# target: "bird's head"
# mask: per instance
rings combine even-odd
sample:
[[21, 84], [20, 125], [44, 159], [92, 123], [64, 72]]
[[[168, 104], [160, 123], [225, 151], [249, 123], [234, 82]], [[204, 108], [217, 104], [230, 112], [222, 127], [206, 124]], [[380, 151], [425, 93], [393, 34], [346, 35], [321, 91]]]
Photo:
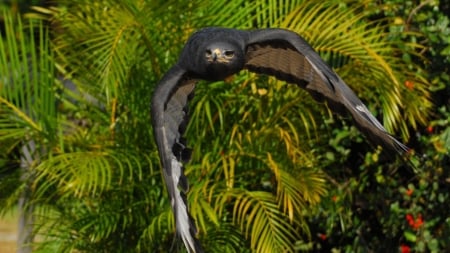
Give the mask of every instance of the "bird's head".
[[203, 57], [209, 79], [221, 80], [240, 71], [243, 67], [245, 62], [244, 52], [239, 46], [229, 42], [224, 42], [220, 41], [207, 44], [204, 48]]

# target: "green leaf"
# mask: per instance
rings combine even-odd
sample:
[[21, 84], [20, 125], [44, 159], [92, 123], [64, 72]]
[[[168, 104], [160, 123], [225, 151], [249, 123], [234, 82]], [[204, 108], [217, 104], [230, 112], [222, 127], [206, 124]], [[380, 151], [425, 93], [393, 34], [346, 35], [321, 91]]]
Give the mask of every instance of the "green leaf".
[[417, 237], [416, 234], [410, 231], [404, 231], [404, 235], [406, 240], [411, 242], [415, 242], [417, 241]]

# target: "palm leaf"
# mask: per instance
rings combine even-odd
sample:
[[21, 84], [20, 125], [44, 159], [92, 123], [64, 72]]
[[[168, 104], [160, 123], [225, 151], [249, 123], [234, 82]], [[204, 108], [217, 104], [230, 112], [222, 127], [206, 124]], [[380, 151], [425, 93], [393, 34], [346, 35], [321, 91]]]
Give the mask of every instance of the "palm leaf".
[[130, 181], [142, 180], [144, 173], [148, 175], [148, 171], [144, 172], [142, 165], [141, 156], [130, 152], [125, 154], [118, 151], [96, 151], [74, 152], [66, 153], [55, 155], [44, 161], [36, 168], [37, 175], [36, 182], [39, 186], [37, 194], [43, 197], [49, 194], [54, 194], [63, 196], [69, 194], [74, 197], [79, 198], [86, 196], [94, 196], [104, 191], [110, 190], [113, 185], [113, 181], [119, 185], [124, 184]]
[[0, 40], [0, 74], [2, 77], [0, 84], [0, 114], [1, 112], [0, 139], [4, 140], [13, 137], [20, 139], [25, 139], [25, 133], [28, 137], [34, 134], [43, 134], [50, 139], [55, 131], [56, 119], [56, 110], [54, 94], [54, 81], [53, 74], [54, 70], [51, 53], [48, 50], [49, 46], [46, 38], [47, 33], [42, 23], [35, 27], [29, 24], [27, 30], [20, 20], [16, 20], [10, 15], [4, 12], [6, 36]]
[[[377, 23], [361, 22], [367, 18], [368, 12], [354, 12], [363, 7], [357, 4], [350, 8], [331, 2], [322, 2], [308, 1], [297, 7], [280, 25], [293, 30], [304, 36], [333, 66], [344, 69], [342, 76], [355, 90], [364, 94], [373, 93], [374, 88], [380, 96], [372, 96], [378, 99], [375, 103], [379, 103], [382, 110], [385, 125], [388, 130], [400, 129], [403, 137], [408, 138], [407, 124], [414, 126], [418, 123], [424, 123], [426, 113], [421, 113], [419, 107], [428, 111], [431, 106], [428, 93], [423, 87], [417, 89], [414, 93], [407, 91], [403, 85], [404, 80], [409, 80], [408, 67], [405, 63], [400, 62], [397, 57], [391, 57], [397, 53], [395, 42], [387, 40], [387, 36], [383, 36], [383, 27]], [[422, 102], [418, 103], [414, 100], [406, 100], [405, 97], [414, 97]], [[405, 111], [408, 118], [403, 117]], [[424, 80], [418, 80], [420, 85]], [[420, 47], [417, 45], [410, 45], [414, 47]], [[353, 76], [346, 74], [350, 72]], [[320, 34], [314, 31], [321, 31]]]
[[[41, 21], [34, 24], [30, 22], [23, 22], [9, 13], [3, 11], [3, 16], [5, 20], [5, 32], [0, 41], [0, 138], [1, 144], [0, 149], [3, 157], [9, 156], [17, 159], [9, 170], [16, 174], [23, 174], [19, 177], [10, 177], [16, 178], [15, 187], [4, 191], [5, 206], [1, 206], [2, 211], [15, 206], [22, 192], [28, 189], [23, 184], [29, 179], [23, 175], [24, 171], [19, 171], [19, 161], [26, 161], [30, 162], [25, 174], [32, 173], [32, 168], [36, 166], [39, 159], [44, 156], [48, 145], [55, 142], [57, 138], [57, 127], [56, 104], [54, 84], [54, 67], [51, 53], [49, 47], [47, 31]], [[0, 184], [6, 187], [11, 184]]]
[[299, 237], [298, 233], [292, 223], [288, 222], [286, 215], [280, 211], [275, 198], [272, 194], [265, 192], [253, 192], [237, 190], [230, 194], [234, 196], [236, 200], [234, 205], [233, 216], [234, 221], [239, 224], [246, 237], [250, 238], [251, 249], [260, 252], [293, 252], [293, 244]]

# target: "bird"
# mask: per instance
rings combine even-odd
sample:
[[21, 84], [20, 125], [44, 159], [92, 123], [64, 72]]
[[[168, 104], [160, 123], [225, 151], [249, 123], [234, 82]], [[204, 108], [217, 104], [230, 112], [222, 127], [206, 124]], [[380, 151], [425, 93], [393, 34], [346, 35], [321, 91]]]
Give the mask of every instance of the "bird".
[[188, 105], [193, 96], [195, 87], [198, 81], [202, 80], [211, 82], [223, 80], [243, 70], [265, 75], [273, 76], [279, 80], [299, 86], [307, 91], [319, 102], [325, 101], [333, 112], [340, 114], [347, 112], [351, 115], [356, 126], [373, 144], [380, 145], [401, 155], [406, 154], [409, 148], [388, 133], [381, 123], [377, 120], [350, 88], [346, 84], [305, 40], [297, 33], [286, 29], [276, 28], [245, 30], [217, 27], [207, 27], [194, 32], [184, 46], [177, 61], [163, 76], [155, 88], [151, 103], [151, 114], [154, 137], [156, 142], [165, 182], [169, 195], [174, 218], [177, 235], [183, 242], [188, 252], [193, 253], [204, 252], [196, 236], [197, 230], [194, 220], [189, 213], [186, 197], [188, 190], [188, 181], [184, 173], [184, 164], [189, 161], [191, 153], [183, 136], [189, 120]]

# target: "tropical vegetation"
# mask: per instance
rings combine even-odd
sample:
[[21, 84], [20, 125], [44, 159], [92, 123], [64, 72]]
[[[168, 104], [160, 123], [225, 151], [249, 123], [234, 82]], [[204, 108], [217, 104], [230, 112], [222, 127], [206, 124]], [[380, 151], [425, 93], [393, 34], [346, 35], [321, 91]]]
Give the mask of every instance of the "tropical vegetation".
[[149, 252], [186, 251], [177, 240], [169, 200], [163, 184], [159, 161], [153, 138], [149, 108], [152, 91], [164, 72], [175, 63], [185, 41], [196, 30], [207, 25], [249, 29], [271, 27], [287, 28], [302, 35], [362, 99], [390, 132], [399, 137], [412, 148], [408, 163], [371, 144], [354, 128], [350, 118], [333, 115], [325, 104], [317, 103], [304, 91], [268, 76], [259, 76], [246, 71], [222, 82], [200, 83], [190, 104], [191, 121], [185, 134], [194, 156], [185, 168], [190, 184], [188, 198], [190, 209], [199, 229], [198, 236], [207, 252], [439, 252], [450, 250], [450, 220], [448, 213], [450, 198], [450, 51], [449, 4], [444, 1], [387, 0], [383, 1], [261, 1], [102, 0], [16, 1], [0, 3], [1, 18], [0, 63], [0, 215], [17, 210], [21, 214], [20, 252]]

